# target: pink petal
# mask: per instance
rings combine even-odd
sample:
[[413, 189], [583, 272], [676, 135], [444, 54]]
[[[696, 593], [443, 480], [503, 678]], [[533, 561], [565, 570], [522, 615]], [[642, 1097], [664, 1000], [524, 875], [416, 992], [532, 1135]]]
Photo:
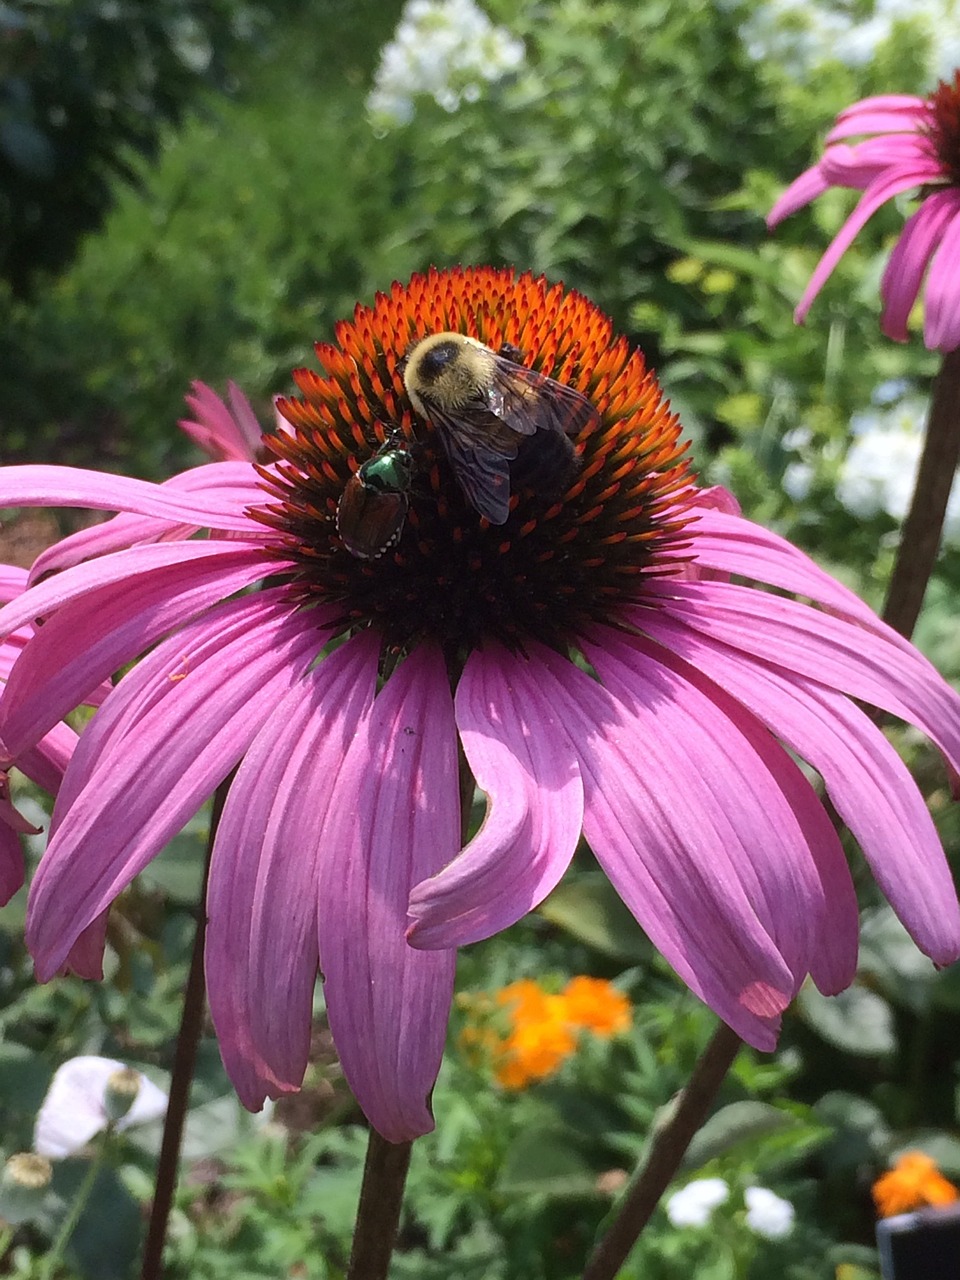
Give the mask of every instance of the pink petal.
[[331, 806], [320, 834], [319, 935], [329, 1022], [350, 1086], [372, 1124], [390, 1142], [406, 1141], [434, 1128], [428, 1100], [440, 1065], [453, 986], [455, 952], [413, 950], [405, 939], [407, 904], [412, 886], [436, 872], [456, 855], [460, 842], [456, 729], [445, 664], [439, 649], [430, 643], [415, 650], [389, 678], [348, 746], [342, 768], [348, 802]]
[[5, 564], [0, 564], [0, 604], [4, 604], [15, 598], [27, 587], [27, 571], [21, 568]]
[[[59, 506], [132, 512], [193, 526], [248, 532], [252, 523], [235, 500], [217, 502], [213, 496], [195, 497], [180, 496], [167, 485], [160, 486], [128, 477], [74, 468], [38, 465], [34, 466], [11, 466], [0, 469], [0, 506]], [[259, 500], [263, 501], [267, 495], [261, 487]]]
[[[708, 718], [724, 730], [721, 750], [696, 719], [707, 701], [668, 673], [646, 682], [634, 673], [626, 702], [593, 680], [566, 659], [536, 645], [530, 653], [541, 665], [540, 686], [557, 710], [580, 760], [585, 802], [584, 834], [623, 900], [683, 980], [742, 1035], [758, 1047], [773, 1048], [780, 1012], [793, 996], [797, 981], [759, 916], [767, 911], [752, 854], [755, 845], [779, 848], [783, 839], [763, 807], [737, 784], [735, 761], [756, 758], [716, 707]], [[735, 745], [728, 751], [727, 728]]]
[[[773, 831], [764, 833], [756, 817], [742, 846], [748, 866], [738, 866], [738, 874], [761, 923], [792, 970], [797, 989], [809, 970], [820, 987], [832, 994], [849, 985], [855, 975], [859, 918], [856, 898], [840, 842], [821, 803], [796, 766], [760, 724], [740, 704], [690, 666], [659, 646], [637, 638], [626, 641], [615, 632], [597, 629], [598, 641], [586, 648], [603, 682], [621, 700], [651, 701], [665, 733], [688, 750], [690, 770], [705, 777], [712, 797], [727, 814], [746, 809], [744, 786]], [[682, 702], [691, 721], [688, 727], [678, 714], [673, 725], [666, 724], [666, 703]], [[696, 739], [696, 752], [689, 751], [690, 736]]]
[[103, 960], [109, 911], [105, 910], [83, 929], [75, 941], [58, 973], [63, 974], [73, 974], [88, 981], [101, 981], [103, 977]]
[[479, 833], [449, 866], [415, 888], [411, 896], [411, 944], [426, 948], [455, 946], [485, 938], [511, 925], [540, 903], [560, 881], [575, 851], [583, 822], [583, 790], [576, 759], [552, 705], [540, 692], [538, 665], [492, 644], [469, 655], [456, 692], [456, 716], [463, 748], [477, 784], [489, 797], [487, 815]]
[[784, 589], [794, 594], [810, 598], [830, 610], [870, 628], [912, 654], [914, 646], [887, 627], [859, 597], [822, 569], [808, 556], [784, 538], [746, 519], [721, 511], [697, 508], [697, 522], [689, 527], [694, 537], [695, 564], [714, 571], [741, 576]]
[[[944, 191], [927, 197], [906, 223], [886, 267], [881, 284], [881, 294], [884, 304], [882, 323], [883, 332], [895, 341], [908, 341], [907, 321], [920, 289], [931, 256], [953, 220], [960, 224], [960, 205], [957, 191]], [[930, 313], [930, 292], [928, 288], [927, 301], [927, 321], [929, 327]], [[960, 297], [960, 289], [954, 287], [953, 301]], [[931, 273], [931, 286], [934, 279]]]
[[937, 181], [941, 175], [939, 163], [924, 139], [914, 134], [902, 134], [868, 139], [854, 145], [838, 144], [827, 147], [819, 163], [821, 174], [829, 184], [863, 190], [879, 178], [897, 168], [905, 166], [916, 167], [922, 172], [924, 181]]
[[[706, 635], [878, 707], [913, 723], [932, 739], [955, 768], [960, 764], [960, 699], [922, 655], [899, 637], [894, 642], [881, 625], [872, 630], [799, 603], [746, 587], [723, 582], [671, 583], [651, 581], [645, 589], [652, 602], [656, 596], [655, 616], [661, 609]], [[646, 609], [627, 610], [630, 619], [643, 631], [650, 614]]]
[[65, 723], [59, 723], [35, 746], [17, 755], [17, 767], [32, 781], [52, 795], [58, 791], [64, 773], [78, 741], [77, 733]]
[[954, 189], [949, 193], [952, 197], [953, 219], [946, 230], [930, 265], [925, 298], [926, 311], [924, 333], [926, 347], [947, 353], [960, 347], [960, 191]]
[[914, 167], [893, 167], [883, 179], [879, 179], [866, 190], [854, 210], [821, 258], [795, 311], [795, 318], [798, 324], [804, 319], [814, 299], [859, 231], [877, 209], [896, 195], [922, 183], [927, 171], [918, 165]]
[[808, 679], [731, 649], [689, 629], [685, 624], [662, 614], [646, 627], [656, 638], [730, 692], [821, 774], [838, 813], [857, 839], [884, 893], [922, 950], [940, 964], [952, 963], [960, 953], [960, 908], [937, 832], [923, 799], [910, 774], [881, 731], [850, 700]]
[[116, 553], [105, 559], [79, 565], [39, 584], [0, 611], [0, 627], [11, 626], [54, 610], [22, 653], [0, 699], [0, 739], [14, 758], [49, 730], [103, 681], [173, 628], [272, 571], [276, 563], [264, 557], [261, 547], [234, 542], [204, 541], [178, 545], [150, 545]]
[[375, 690], [379, 643], [369, 631], [346, 642], [304, 677], [277, 707], [251, 745], [232, 784], [218, 829], [211, 866], [207, 905], [209, 921], [205, 956], [209, 1003], [225, 1066], [245, 1106], [258, 1111], [266, 1098], [299, 1088], [308, 1061], [314, 992], [319, 961], [317, 940], [318, 866], [325, 852], [321, 836], [330, 806], [336, 804], [355, 814], [357, 777], [343, 778], [346, 751], [362, 717], [369, 712]]
[[192, 383], [193, 393], [185, 397], [187, 405], [200, 421], [180, 420], [180, 428], [214, 458], [250, 461], [254, 459], [261, 440], [260, 426], [245, 395], [233, 381], [228, 384], [230, 407], [207, 385], [198, 380]]
[[18, 832], [8, 820], [8, 803], [0, 792], [0, 907], [5, 906], [24, 884], [24, 870], [23, 855]]
[[237, 762], [281, 696], [303, 676], [325, 639], [292, 608], [281, 588], [233, 600], [159, 645], [120, 682], [80, 739], [58, 795], [50, 842], [33, 883], [28, 910], [27, 937], [41, 981], [57, 971], [79, 935], [188, 819]]
[[768, 214], [766, 220], [767, 227], [771, 229], [784, 219], [813, 201], [825, 192], [831, 184], [824, 176], [818, 163], [798, 176], [786, 189], [777, 200]]
[[[68, 536], [41, 553], [31, 568], [30, 579], [35, 583], [50, 573], [61, 571], [85, 560], [147, 542], [182, 541], [191, 536], [198, 526], [138, 515], [121, 514], [93, 527]], [[207, 466], [196, 467], [171, 478], [161, 487], [185, 493], [196, 493], [242, 507], [260, 505], [266, 497], [259, 476], [249, 464], [224, 462]], [[242, 534], [249, 540], [267, 540], [273, 537], [271, 531], [261, 523], [250, 520]]]
[[828, 143], [838, 139], [860, 134], [894, 132], [907, 130], [916, 131], [930, 120], [930, 106], [924, 99], [910, 95], [879, 95], [855, 102], [839, 114], [835, 125], [827, 137]]

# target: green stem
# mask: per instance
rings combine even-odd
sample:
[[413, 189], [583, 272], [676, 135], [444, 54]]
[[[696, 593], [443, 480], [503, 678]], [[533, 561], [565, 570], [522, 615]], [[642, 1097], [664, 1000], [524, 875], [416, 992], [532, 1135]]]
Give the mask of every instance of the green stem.
[[176, 1183], [182, 1137], [205, 1008], [205, 988], [203, 962], [206, 925], [206, 895], [212, 849], [227, 793], [233, 777], [233, 772], [215, 792], [208, 836], [202, 888], [189, 975], [174, 1060], [168, 1106], [165, 1118], [154, 1193], [143, 1257], [141, 1280], [161, 1280], [163, 1253]]
[[109, 1128], [103, 1135], [95, 1155], [77, 1192], [70, 1210], [63, 1222], [53, 1244], [43, 1260], [40, 1272], [40, 1280], [52, 1280], [67, 1245], [87, 1204], [111, 1142], [112, 1134]]
[[648, 1148], [646, 1161], [625, 1197], [615, 1218], [588, 1261], [582, 1280], [613, 1280], [652, 1214], [665, 1190], [674, 1176], [693, 1137], [701, 1126], [720, 1087], [741, 1046], [740, 1038], [725, 1024], [720, 1024], [695, 1066], [688, 1083], [677, 1097], [668, 1119], [655, 1134]]
[[928, 582], [936, 562], [950, 491], [960, 456], [960, 353], [960, 349], [945, 355], [934, 383], [922, 455], [909, 511], [903, 523], [900, 542], [882, 615], [887, 623], [907, 638], [911, 636], [919, 614]]
[[390, 1261], [397, 1236], [406, 1179], [413, 1143], [392, 1144], [371, 1128], [369, 1139], [351, 1256], [346, 1280], [387, 1280]]

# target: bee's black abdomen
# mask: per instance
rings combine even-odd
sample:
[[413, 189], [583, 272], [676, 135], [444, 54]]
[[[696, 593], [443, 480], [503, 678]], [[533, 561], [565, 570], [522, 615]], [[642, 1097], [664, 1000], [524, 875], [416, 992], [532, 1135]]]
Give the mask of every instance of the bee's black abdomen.
[[515, 489], [526, 487], [533, 489], [545, 500], [552, 501], [559, 497], [579, 469], [580, 461], [572, 440], [561, 432], [540, 430], [534, 435], [523, 438], [519, 446], [516, 458], [510, 463], [511, 487]]

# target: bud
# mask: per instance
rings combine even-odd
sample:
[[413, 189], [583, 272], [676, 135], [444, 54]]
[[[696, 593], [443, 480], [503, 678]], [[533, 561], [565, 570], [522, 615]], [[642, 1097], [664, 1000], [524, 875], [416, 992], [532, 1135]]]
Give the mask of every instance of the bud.
[[114, 1123], [122, 1119], [131, 1109], [140, 1090], [142, 1075], [131, 1067], [123, 1067], [112, 1072], [106, 1082], [103, 1101], [105, 1114], [110, 1122]]
[[39, 1213], [52, 1178], [52, 1166], [47, 1158], [28, 1152], [14, 1154], [8, 1158], [0, 1175], [0, 1214], [12, 1225], [34, 1217]]

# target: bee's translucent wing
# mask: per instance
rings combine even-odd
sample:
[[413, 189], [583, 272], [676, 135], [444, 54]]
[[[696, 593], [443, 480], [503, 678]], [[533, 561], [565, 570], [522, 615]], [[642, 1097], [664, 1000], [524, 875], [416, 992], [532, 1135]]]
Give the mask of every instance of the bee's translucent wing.
[[574, 388], [498, 356], [495, 379], [486, 396], [488, 410], [513, 431], [525, 436], [534, 434], [538, 430], [556, 431], [571, 437], [575, 436], [597, 417], [597, 410], [587, 397]]
[[456, 418], [434, 413], [431, 417], [461, 488], [470, 503], [478, 513], [497, 526], [505, 523], [509, 514], [510, 482], [510, 462], [517, 454], [517, 442], [515, 436], [505, 430], [499, 421], [486, 422], [491, 416], [484, 411], [480, 425], [480, 415]]

